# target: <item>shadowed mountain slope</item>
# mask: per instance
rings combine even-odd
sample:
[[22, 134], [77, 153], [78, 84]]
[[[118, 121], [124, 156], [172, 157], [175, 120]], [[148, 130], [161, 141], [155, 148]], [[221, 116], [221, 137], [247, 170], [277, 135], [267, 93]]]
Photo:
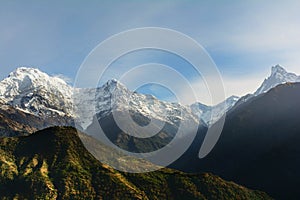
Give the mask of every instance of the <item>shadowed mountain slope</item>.
[[188, 164], [193, 167], [192, 171], [209, 171], [226, 179], [231, 180], [249, 187], [265, 191], [276, 198], [281, 199], [300, 199], [300, 193], [298, 187], [300, 184], [300, 145], [300, 122], [299, 118], [300, 114], [300, 83], [288, 83], [274, 87], [268, 92], [252, 98], [248, 101], [235, 107], [228, 113], [225, 125], [223, 131], [219, 140], [212, 152], [205, 159], [194, 159], [192, 164]]

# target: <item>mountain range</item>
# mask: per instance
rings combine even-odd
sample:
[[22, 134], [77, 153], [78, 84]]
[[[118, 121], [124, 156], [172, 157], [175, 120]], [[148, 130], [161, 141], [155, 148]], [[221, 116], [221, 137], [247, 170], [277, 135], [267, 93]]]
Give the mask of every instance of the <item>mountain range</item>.
[[[44, 122], [44, 128], [54, 125], [69, 125], [74, 126], [74, 119], [76, 119], [77, 125], [85, 129], [91, 124], [95, 113], [97, 113], [98, 118], [106, 117], [110, 114], [112, 110], [127, 110], [129, 105], [133, 113], [139, 113], [147, 118], [156, 119], [167, 122], [171, 124], [178, 124], [179, 119], [192, 120], [199, 124], [199, 115], [201, 124], [208, 126], [216, 122], [219, 118], [233, 107], [238, 101], [243, 102], [250, 97], [259, 95], [266, 92], [277, 85], [288, 82], [296, 82], [300, 80], [299, 76], [285, 71], [280, 65], [275, 65], [272, 69], [271, 75], [264, 81], [260, 87], [254, 94], [250, 94], [245, 97], [240, 98], [236, 96], [232, 96], [219, 104], [214, 106], [208, 106], [198, 102], [186, 106], [176, 103], [171, 103], [160, 100], [151, 95], [140, 94], [129, 90], [121, 83], [115, 80], [110, 80], [102, 86], [94, 89], [74, 88], [68, 85], [65, 81], [58, 77], [49, 75], [34, 68], [28, 68], [22, 67], [9, 74], [9, 76], [0, 82], [0, 103], [3, 111], [8, 107], [31, 115], [35, 118], [41, 118]], [[211, 112], [214, 108], [216, 112], [215, 116], [211, 116]], [[111, 102], [113, 94], [116, 98], [116, 102]], [[7, 135], [4, 130], [0, 135]], [[38, 125], [38, 130], [43, 126]]]
[[[5, 136], [25, 135], [41, 129], [53, 126], [72, 126], [97, 137], [98, 133], [94, 126], [100, 122], [102, 127], [105, 131], [107, 137], [115, 144], [127, 150], [135, 152], [147, 152], [156, 150], [167, 144], [171, 141], [178, 130], [179, 125], [185, 125], [185, 131], [187, 135], [190, 132], [188, 127], [198, 127], [198, 142], [202, 142], [208, 127], [216, 122], [238, 102], [245, 101], [245, 97], [240, 98], [236, 96], [232, 96], [219, 104], [214, 106], [208, 106], [199, 102], [185, 106], [178, 103], [173, 103], [162, 101], [151, 95], [135, 93], [129, 90], [121, 83], [116, 80], [110, 80], [100, 87], [96, 88], [73, 88], [60, 78], [55, 76], [50, 76], [38, 69], [21, 67], [9, 74], [9, 76], [0, 82], [0, 100], [1, 106], [0, 118], [2, 115], [5, 119], [0, 126], [0, 135]], [[122, 116], [128, 109], [134, 124], [137, 123], [141, 126], [147, 125], [150, 121], [154, 121], [158, 124], [164, 124], [163, 128], [157, 135], [147, 139], [142, 139], [127, 135], [116, 123], [113, 117], [113, 113], [118, 113], [118, 116]], [[271, 75], [263, 83], [260, 88], [252, 95], [247, 95], [248, 98], [258, 95], [279, 84], [289, 81], [296, 81], [297, 76], [291, 73], [287, 73], [281, 66], [277, 65], [272, 68]], [[139, 134], [135, 127], [126, 122], [127, 132]], [[213, 110], [214, 116], [211, 116]], [[14, 116], [13, 120], [10, 119]]]
[[[43, 119], [47, 121], [50, 118], [76, 119], [77, 124], [85, 130], [91, 123], [95, 112], [100, 117], [105, 117], [113, 110], [127, 110], [129, 105], [132, 112], [139, 113], [147, 117], [165, 121], [171, 124], [176, 124], [180, 118], [191, 120], [199, 122], [188, 106], [183, 106], [177, 103], [171, 103], [158, 100], [153, 96], [140, 94], [130, 91], [122, 84], [115, 80], [111, 80], [99, 88], [90, 89], [86, 88], [73, 88], [61, 79], [57, 77], [53, 77], [33, 68], [26, 68], [22, 67], [15, 70], [7, 78], [0, 82], [0, 102], [4, 105], [8, 105], [16, 109], [21, 111]], [[64, 125], [71, 125], [68, 120], [61, 120], [67, 123]], [[113, 95], [117, 97], [113, 103]]]
[[[1, 191], [4, 197], [12, 198], [14, 192], [6, 193], [4, 191], [13, 191], [11, 184], [28, 182], [32, 187], [27, 189], [32, 193], [21, 192], [18, 196], [22, 199], [32, 195], [40, 195], [34, 192], [34, 187], [49, 187], [43, 194], [50, 198], [57, 197], [61, 198], [66, 194], [69, 198], [72, 191], [65, 192], [67, 186], [57, 186], [70, 183], [55, 183], [61, 175], [45, 178], [43, 174], [43, 158], [60, 154], [52, 151], [37, 159], [40, 165], [35, 165], [36, 161], [30, 153], [33, 149], [27, 150], [28, 155], [21, 155], [17, 152], [22, 152], [24, 141], [42, 137], [43, 131], [34, 133], [45, 128], [55, 126], [72, 126], [97, 138], [97, 131], [94, 124], [99, 122], [106, 135], [113, 143], [126, 150], [133, 152], [149, 152], [154, 151], [168, 144], [173, 138], [181, 124], [185, 124], [185, 132], [189, 135], [189, 126], [198, 126], [198, 131], [195, 140], [185, 154], [169, 167], [188, 172], [211, 172], [224, 178], [252, 188], [266, 192], [277, 199], [296, 199], [300, 197], [295, 187], [300, 179], [300, 175], [297, 170], [299, 162], [297, 158], [300, 151], [298, 147], [299, 142], [297, 134], [300, 128], [296, 122], [300, 112], [298, 104], [299, 98], [299, 76], [287, 72], [281, 66], [277, 65], [271, 68], [271, 74], [254, 93], [241, 97], [232, 96], [215, 106], [208, 106], [198, 102], [191, 105], [184, 105], [162, 101], [151, 95], [140, 94], [129, 90], [121, 83], [115, 80], [111, 80], [97, 88], [73, 88], [60, 78], [48, 75], [35, 68], [19, 68], [10, 74], [7, 78], [0, 82], [0, 134], [3, 138], [2, 143], [2, 156], [1, 165], [4, 172], [0, 181], [9, 189]], [[129, 136], [122, 130], [114, 120], [113, 113], [121, 116], [128, 111], [134, 123], [144, 126], [148, 124], [153, 120], [164, 124], [164, 128], [154, 136], [146, 139]], [[211, 153], [204, 159], [198, 159], [199, 149], [208, 129], [218, 125], [218, 120], [226, 113], [226, 121], [220, 139]], [[143, 185], [136, 186], [144, 178], [149, 180], [148, 175], [137, 177], [122, 174], [117, 176], [121, 181], [130, 177], [138, 182], [130, 181], [124, 185], [139, 192], [139, 198], [143, 199], [150, 198], [155, 193], [169, 194], [175, 192], [170, 188], [163, 192], [152, 188], [150, 193]], [[220, 199], [219, 195], [206, 197], [197, 184], [185, 180], [179, 184], [185, 185], [189, 188], [198, 188], [193, 191], [201, 196], [192, 196], [186, 199]], [[171, 175], [162, 177], [149, 173], [150, 177], [154, 176], [154, 183], [158, 179], [170, 186], [169, 180], [177, 182]], [[61, 169], [51, 168], [53, 174], [60, 170], [71, 172], [75, 174], [80, 172], [73, 166], [69, 167], [64, 165]], [[60, 130], [56, 128], [44, 130], [57, 136], [56, 132], [75, 132], [72, 128]], [[22, 160], [28, 160], [27, 165], [32, 167], [33, 177], [27, 178], [26, 168]], [[95, 176], [91, 174], [90, 169], [86, 169], [81, 172], [88, 175], [88, 180]], [[94, 183], [84, 182], [92, 185], [87, 191], [96, 191]], [[74, 177], [63, 175], [63, 179], [74, 181]], [[3, 169], [13, 169], [17, 172], [11, 174]], [[71, 185], [75, 192], [82, 186]], [[134, 127], [128, 126], [130, 132], [137, 132]], [[53, 166], [53, 160], [48, 160], [46, 165]], [[209, 174], [213, 180], [222, 180], [217, 177]], [[104, 195], [91, 192], [92, 197]], [[110, 182], [116, 178], [111, 177], [106, 180]], [[10, 139], [4, 136], [19, 136]], [[216, 114], [212, 116], [212, 110], [217, 110]], [[74, 163], [81, 159], [77, 156]], [[40, 156], [40, 151], [34, 156]], [[42, 181], [36, 185], [36, 180]], [[261, 196], [256, 199], [266, 199]], [[177, 197], [168, 197], [173, 200]], [[63, 153], [68, 157], [73, 156]], [[78, 139], [72, 138], [73, 142]], [[220, 191], [219, 185], [217, 191]]]

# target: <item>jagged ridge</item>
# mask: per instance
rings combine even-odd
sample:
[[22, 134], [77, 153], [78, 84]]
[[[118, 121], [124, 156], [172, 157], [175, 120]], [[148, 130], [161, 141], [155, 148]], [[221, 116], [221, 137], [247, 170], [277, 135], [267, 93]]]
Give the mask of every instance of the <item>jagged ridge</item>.
[[283, 67], [279, 65], [276, 65], [272, 67], [271, 71], [271, 75], [267, 78], [266, 78], [262, 84], [257, 90], [254, 94], [256, 96], [258, 95], [266, 92], [278, 85], [281, 84], [291, 82], [289, 83], [300, 82], [300, 76], [295, 75], [297, 74], [287, 72]]

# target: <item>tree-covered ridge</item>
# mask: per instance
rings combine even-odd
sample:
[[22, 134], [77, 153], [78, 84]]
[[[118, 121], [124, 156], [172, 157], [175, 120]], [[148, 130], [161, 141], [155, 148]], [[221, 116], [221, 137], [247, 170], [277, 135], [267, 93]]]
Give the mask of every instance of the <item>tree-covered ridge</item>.
[[225, 181], [218, 177], [208, 173], [196, 174], [187, 174], [177, 171], [169, 169], [164, 169], [155, 172], [139, 174], [128, 173], [124, 173], [117, 171], [95, 159], [85, 148], [81, 142], [75, 129], [68, 127], [54, 127], [37, 132], [29, 136], [14, 138], [0, 138], [0, 195], [1, 199], [271, 199], [265, 193], [257, 191], [250, 190], [234, 183]]

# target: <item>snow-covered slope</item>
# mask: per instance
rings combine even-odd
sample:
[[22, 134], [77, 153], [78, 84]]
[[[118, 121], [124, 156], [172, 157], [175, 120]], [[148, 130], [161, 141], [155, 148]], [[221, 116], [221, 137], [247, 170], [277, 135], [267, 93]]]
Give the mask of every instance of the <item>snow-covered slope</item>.
[[9, 76], [0, 82], [0, 98], [3, 103], [10, 105], [18, 109], [31, 114], [42, 117], [53, 116], [57, 115], [62, 116], [72, 116], [72, 87], [70, 86], [61, 79], [57, 77], [52, 77], [44, 73], [37, 69], [33, 68], [29, 68], [21, 67], [9, 74]]
[[184, 120], [190, 120], [196, 123], [199, 121], [191, 111], [192, 110], [188, 107], [180, 104], [161, 101], [151, 95], [146, 95], [133, 92], [129, 90], [122, 84], [116, 80], [110, 80], [101, 87], [94, 89], [75, 89], [74, 98], [75, 102], [76, 114], [74, 115], [80, 116], [80, 123], [83, 128], [85, 128], [91, 123], [95, 113], [98, 113], [98, 118], [102, 118], [108, 116], [112, 111], [116, 111], [121, 112], [128, 110], [132, 113], [138, 113], [150, 119], [152, 118], [169, 123], [169, 124], [178, 125], [179, 121]]
[[170, 124], [176, 125], [182, 120], [189, 120], [195, 123], [199, 121], [192, 112], [190, 108], [176, 103], [172, 103], [161, 101], [151, 95], [145, 95], [136, 93], [129, 90], [119, 82], [115, 80], [111, 80], [99, 88], [91, 89], [73, 88], [60, 78], [50, 76], [38, 69], [21, 67], [17, 69], [6, 78], [0, 82], [0, 101], [24, 112], [43, 118], [59, 116], [60, 117], [74, 117], [82, 128], [88, 127], [91, 123], [96, 113], [99, 118], [109, 115], [113, 111], [121, 111], [129, 110], [133, 113], [137, 113], [151, 119], [151, 118], [166, 122]]
[[271, 70], [271, 75], [263, 81], [262, 85], [260, 86], [254, 94], [256, 96], [258, 95], [266, 92], [278, 85], [281, 84], [289, 82], [300, 82], [300, 76], [295, 75], [297, 74], [287, 72], [282, 66], [278, 65], [274, 66], [273, 66]]
[[235, 96], [230, 96], [224, 101], [214, 106], [207, 106], [198, 102], [191, 105], [192, 112], [196, 115], [200, 115], [200, 118], [208, 125], [212, 124], [222, 117], [226, 112], [232, 108], [239, 99], [239, 97]]
[[[237, 103], [237, 104], [241, 104], [247, 101], [251, 98], [263, 93], [267, 92], [271, 89], [277, 86], [277, 85], [289, 82], [300, 82], [300, 76], [295, 75], [297, 74], [287, 72], [283, 67], [279, 65], [276, 65], [271, 68], [271, 75], [263, 81], [262, 85], [258, 88], [254, 94], [248, 94], [240, 98], [236, 96], [232, 96], [227, 99], [223, 102], [215, 106], [206, 106], [200, 103], [195, 103], [191, 105], [191, 107], [193, 111], [193, 113], [197, 114], [201, 113], [201, 117], [207, 124], [211, 124], [217, 121], [224, 113], [228, 111]], [[217, 112], [215, 112], [214, 116], [211, 116], [212, 110], [213, 108]]]
[[[209, 125], [217, 121], [220, 117], [234, 106], [240, 97], [232, 96], [216, 106], [209, 106], [199, 103], [195, 103], [190, 106], [184, 106], [180, 104], [161, 101], [151, 95], [145, 95], [136, 93], [129, 90], [123, 85], [115, 80], [111, 80], [99, 88], [91, 89], [86, 89], [72, 88], [63, 80], [57, 77], [50, 76], [38, 69], [21, 67], [12, 72], [7, 78], [0, 82], [0, 103], [9, 105], [24, 112], [43, 118], [59, 116], [60, 117], [71, 117], [76, 119], [82, 128], [88, 127], [96, 113], [99, 118], [108, 116], [113, 111], [121, 111], [129, 110], [133, 113], [137, 113], [143, 115], [144, 117], [157, 119], [175, 125], [184, 120], [189, 120], [195, 122], [199, 122], [199, 118]], [[288, 73], [281, 66], [277, 65], [272, 68], [272, 74], [266, 79], [258, 90], [252, 95], [248, 95], [244, 101], [251, 97], [265, 92], [279, 84], [287, 82], [296, 82], [300, 81], [300, 77], [292, 73]]]
[[279, 65], [274, 65], [276, 66], [272, 66], [270, 76], [264, 80], [260, 87], [252, 94], [250, 93], [240, 98], [236, 105], [240, 105], [246, 102], [250, 99], [259, 95], [267, 92], [278, 85], [290, 82], [291, 83], [300, 82], [300, 77], [293, 73], [287, 72], [283, 67]]

